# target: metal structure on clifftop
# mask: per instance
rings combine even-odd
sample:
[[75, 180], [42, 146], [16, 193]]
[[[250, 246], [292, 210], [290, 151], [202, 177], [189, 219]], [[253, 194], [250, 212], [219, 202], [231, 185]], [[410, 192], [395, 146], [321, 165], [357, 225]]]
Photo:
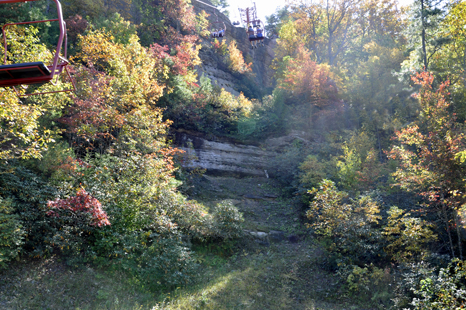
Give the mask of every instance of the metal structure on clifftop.
[[257, 11], [256, 6], [254, 1], [252, 7], [248, 7], [244, 9], [243, 8], [239, 8], [240, 18], [242, 25], [246, 28], [250, 25], [254, 26], [259, 25], [263, 25], [262, 21], [257, 17]]

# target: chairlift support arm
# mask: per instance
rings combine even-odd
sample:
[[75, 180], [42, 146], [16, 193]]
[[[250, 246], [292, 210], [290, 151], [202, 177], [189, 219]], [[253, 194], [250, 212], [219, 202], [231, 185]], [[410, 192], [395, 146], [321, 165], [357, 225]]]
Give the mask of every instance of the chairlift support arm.
[[[56, 5], [58, 18], [54, 19], [24, 22], [10, 23], [3, 25], [2, 30], [4, 45], [4, 66], [1, 66], [0, 73], [3, 73], [12, 78], [8, 81], [0, 81], [0, 86], [6, 87], [27, 84], [33, 84], [47, 82], [52, 82], [55, 75], [60, 75], [65, 70], [72, 83], [74, 91], [75, 90], [75, 86], [66, 67], [69, 63], [67, 59], [67, 45], [66, 24], [63, 18], [62, 6], [59, 0], [53, 0]], [[6, 29], [8, 26], [19, 25], [34, 24], [39, 23], [54, 22], [57, 21], [59, 25], [59, 37], [54, 57], [53, 64], [44, 68], [43, 63], [29, 63], [14, 65], [6, 65], [7, 61], [7, 50], [8, 46], [7, 42]], [[39, 0], [0, 0], [0, 4], [21, 3], [37, 1]], [[15, 77], [14, 74], [25, 70], [35, 70], [30, 77]], [[63, 43], [65, 43], [63, 53], [64, 57], [60, 56]], [[38, 72], [41, 73], [41, 76], [33, 75]], [[46, 68], [49, 72], [44, 72]], [[55, 91], [59, 93], [63, 91]], [[63, 90], [66, 91], [73, 91], [71, 90]]]

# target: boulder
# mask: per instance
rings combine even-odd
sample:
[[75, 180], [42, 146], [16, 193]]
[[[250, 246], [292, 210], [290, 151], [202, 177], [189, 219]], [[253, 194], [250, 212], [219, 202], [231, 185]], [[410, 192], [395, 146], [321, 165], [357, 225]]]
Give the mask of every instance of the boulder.
[[292, 243], [296, 243], [299, 242], [300, 239], [298, 235], [292, 234], [294, 235], [289, 235], [288, 237], [288, 241]]
[[264, 232], [250, 232], [250, 236], [251, 235], [256, 238], [258, 239], [265, 240], [267, 238], [268, 234]]
[[285, 235], [283, 231], [275, 231], [273, 230], [269, 232], [269, 238], [270, 242], [277, 243], [283, 241], [285, 239]]

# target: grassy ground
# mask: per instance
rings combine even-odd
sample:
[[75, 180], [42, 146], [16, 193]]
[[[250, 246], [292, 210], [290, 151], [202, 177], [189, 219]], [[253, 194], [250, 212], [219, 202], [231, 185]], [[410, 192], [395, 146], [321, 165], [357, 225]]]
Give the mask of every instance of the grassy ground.
[[12, 266], [9, 270], [3, 271], [0, 275], [0, 309], [89, 309], [147, 309], [154, 299], [154, 295], [142, 292], [136, 285], [131, 285], [130, 279], [123, 274], [113, 273], [87, 268], [75, 270], [68, 267], [55, 258], [43, 261], [33, 261]]
[[371, 309], [370, 306], [359, 305], [355, 297], [346, 293], [339, 278], [326, 270], [324, 252], [307, 234], [301, 218], [303, 211], [292, 201], [273, 197], [280, 195], [279, 186], [271, 179], [255, 178], [201, 177], [191, 191], [191, 197], [210, 205], [229, 199], [244, 213], [246, 230], [267, 232], [280, 229], [287, 236], [293, 235], [299, 237], [299, 242], [283, 241], [279, 243], [272, 243], [265, 240], [256, 240], [251, 236], [246, 236], [235, 244], [221, 245], [194, 245], [194, 250], [198, 253], [200, 268], [197, 284], [167, 292], [146, 292], [142, 286], [123, 274], [87, 268], [77, 270], [71, 269], [56, 259], [19, 264], [0, 274], [0, 309], [258, 309]]

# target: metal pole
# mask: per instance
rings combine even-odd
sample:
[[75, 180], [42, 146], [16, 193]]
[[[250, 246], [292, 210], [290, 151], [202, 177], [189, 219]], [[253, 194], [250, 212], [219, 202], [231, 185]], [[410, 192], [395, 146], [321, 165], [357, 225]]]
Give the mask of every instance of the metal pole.
[[60, 57], [60, 53], [64, 38], [66, 30], [65, 22], [63, 18], [62, 9], [60, 2], [58, 0], [54, 0], [57, 6], [57, 10], [59, 22], [60, 33], [57, 47], [52, 68], [52, 77], [54, 76], [58, 63], [58, 61]]

